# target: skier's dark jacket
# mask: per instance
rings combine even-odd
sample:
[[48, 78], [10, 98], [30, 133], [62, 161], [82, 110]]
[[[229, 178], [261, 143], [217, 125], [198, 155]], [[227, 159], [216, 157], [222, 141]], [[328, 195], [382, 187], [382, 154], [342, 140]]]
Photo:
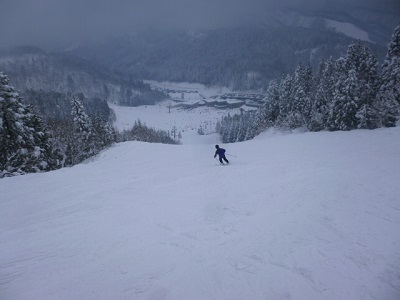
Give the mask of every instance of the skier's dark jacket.
[[225, 155], [226, 150], [222, 148], [218, 148], [215, 153], [215, 157], [217, 155], [219, 155], [219, 157], [224, 157]]

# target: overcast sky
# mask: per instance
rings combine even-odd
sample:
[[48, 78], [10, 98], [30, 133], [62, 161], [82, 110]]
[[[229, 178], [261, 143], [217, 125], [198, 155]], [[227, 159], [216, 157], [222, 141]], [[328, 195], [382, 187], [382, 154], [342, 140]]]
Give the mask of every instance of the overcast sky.
[[30, 44], [40, 46], [54, 45], [112, 34], [122, 34], [152, 28], [169, 28], [187, 29], [210, 28], [234, 24], [238, 20], [244, 17], [259, 16], [274, 9], [295, 5], [310, 9], [321, 6], [325, 3], [350, 3], [359, 2], [382, 6], [395, 3], [400, 4], [400, 0], [245, 0], [0, 0], [0, 47], [16, 44]]

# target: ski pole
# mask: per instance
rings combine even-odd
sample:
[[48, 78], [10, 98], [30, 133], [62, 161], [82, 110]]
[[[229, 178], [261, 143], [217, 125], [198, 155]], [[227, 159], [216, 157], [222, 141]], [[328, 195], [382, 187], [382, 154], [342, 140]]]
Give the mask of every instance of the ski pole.
[[226, 155], [234, 157], [238, 157], [233, 155], [228, 154], [226, 154]]

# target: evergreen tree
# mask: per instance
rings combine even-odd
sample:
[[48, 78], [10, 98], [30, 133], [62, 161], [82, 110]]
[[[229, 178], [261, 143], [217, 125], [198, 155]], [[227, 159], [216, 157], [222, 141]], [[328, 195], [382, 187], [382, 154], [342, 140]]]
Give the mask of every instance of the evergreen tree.
[[279, 98], [280, 99], [279, 106], [279, 115], [277, 119], [277, 125], [282, 128], [286, 128], [289, 127], [288, 122], [289, 115], [291, 112], [291, 105], [293, 101], [293, 78], [292, 76], [288, 74], [282, 81], [280, 85]]
[[228, 139], [228, 143], [232, 143], [236, 142], [239, 129], [239, 124], [238, 119], [240, 119], [236, 116], [233, 116], [231, 121], [230, 124]]
[[278, 90], [276, 82], [271, 80], [264, 104], [248, 122], [242, 115], [239, 120], [237, 116], [224, 118], [220, 124], [220, 132], [224, 142], [234, 142], [234, 136], [237, 142], [243, 140], [243, 129], [246, 122], [248, 126], [244, 140], [252, 138], [270, 126], [277, 126], [284, 129], [307, 126], [310, 131], [317, 131], [326, 129], [333, 130], [371, 129], [381, 126], [396, 126], [400, 112], [400, 25], [395, 30], [388, 48], [388, 53], [382, 68], [382, 79], [379, 75], [377, 58], [363, 42], [352, 43], [348, 48], [346, 56], [335, 60], [331, 58], [321, 64], [317, 74], [314, 79], [310, 68], [298, 67], [293, 75], [287, 75], [281, 82]]
[[91, 123], [90, 119], [86, 113], [81, 99], [80, 99], [78, 95], [73, 95], [71, 99], [71, 115], [72, 115], [75, 132], [80, 134], [86, 139], [88, 139], [91, 134]]
[[391, 127], [395, 126], [398, 119], [400, 107], [400, 24], [394, 31], [391, 41], [388, 46], [388, 52], [383, 64], [382, 69], [381, 84], [378, 95], [378, 105], [380, 109], [382, 126]]
[[379, 123], [379, 118], [378, 111], [376, 108], [376, 98], [379, 84], [378, 77], [378, 64], [376, 56], [372, 54], [369, 48], [364, 43], [358, 42], [349, 46], [346, 57], [347, 69], [350, 70], [354, 70], [358, 83], [357, 92], [356, 92], [358, 100], [356, 104], [358, 105], [358, 110], [357, 114], [358, 124], [357, 128], [372, 129], [378, 127]]
[[59, 165], [57, 161], [53, 156], [49, 141], [49, 136], [40, 117], [35, 115], [28, 106], [24, 105], [20, 96], [9, 83], [7, 76], [0, 72], [0, 177], [9, 176], [34, 172], [45, 171], [57, 168]]
[[229, 138], [231, 126], [232, 118], [228, 112], [228, 115], [224, 117], [223, 118], [221, 122], [221, 127], [220, 131], [221, 139], [223, 143], [227, 143], [229, 142]]
[[[268, 116], [267, 115], [268, 109], [266, 106], [266, 101], [263, 106], [259, 108], [256, 112], [252, 113], [251, 114], [253, 118], [253, 119], [247, 121], [247, 125], [244, 140], [248, 140], [253, 138], [266, 129], [268, 125], [267, 126], [268, 121], [267, 120]], [[250, 115], [250, 113], [246, 114]]]
[[113, 143], [116, 141], [116, 134], [115, 130], [111, 127], [109, 123], [103, 121], [99, 114], [97, 114], [93, 119], [91, 123], [93, 128], [92, 128], [94, 136], [94, 141], [95, 149], [96, 153], [97, 153], [103, 149], [108, 147]]
[[349, 70], [347, 78], [342, 78], [337, 84], [335, 88], [333, 104], [330, 113], [330, 130], [351, 130], [357, 128], [358, 121], [356, 115], [359, 109], [358, 100], [358, 81], [355, 70]]
[[149, 128], [139, 120], [136, 120], [134, 126], [130, 130], [126, 130], [120, 134], [118, 138], [120, 142], [129, 141], [140, 141], [154, 143], [177, 144], [179, 143], [175, 139], [171, 138], [168, 132], [159, 130], [154, 130], [153, 128]]
[[82, 99], [77, 95], [72, 95], [71, 100], [72, 131], [66, 140], [67, 145], [66, 149], [67, 161], [67, 165], [74, 165], [79, 163], [91, 156], [97, 154], [96, 152], [95, 137], [90, 119], [86, 113], [82, 103]]
[[318, 83], [312, 106], [310, 118], [310, 122], [308, 127], [310, 131], [318, 131], [326, 129], [328, 125], [328, 120], [330, 109], [332, 105], [333, 101], [334, 87], [336, 83], [337, 79], [335, 76], [335, 60], [331, 57], [324, 63], [320, 67]]
[[289, 127], [293, 129], [293, 128], [304, 127], [309, 123], [311, 107], [311, 96], [312, 74], [311, 68], [305, 68], [301, 65], [296, 68], [294, 75], [294, 80], [292, 89], [293, 95], [292, 101], [289, 107], [290, 107], [288, 117], [287, 119]]
[[399, 118], [400, 110], [400, 106], [395, 97], [395, 93], [394, 93], [389, 90], [379, 91], [378, 100], [377, 104], [380, 116], [380, 125], [386, 127], [395, 127], [397, 122]]
[[356, 113], [357, 123], [358, 123], [357, 128], [362, 129], [373, 129], [378, 127], [380, 122], [378, 110], [374, 107], [365, 103], [363, 103]]
[[269, 84], [267, 90], [264, 104], [257, 113], [256, 117], [256, 121], [259, 133], [270, 127], [274, 125], [276, 121], [279, 116], [280, 104], [280, 99], [279, 88], [278, 84], [276, 80], [272, 80]]
[[246, 120], [247, 127], [246, 132], [244, 139], [244, 140], [248, 140], [252, 139], [256, 136], [262, 132], [263, 131], [258, 128], [259, 124], [257, 120], [256, 113], [254, 112], [249, 112], [245, 114], [247, 122]]
[[279, 86], [276, 80], [272, 80], [269, 84], [264, 101], [264, 103], [255, 113], [251, 112], [245, 113], [243, 117], [244, 123], [243, 128], [245, 128], [245, 133], [243, 139], [240, 141], [252, 139], [263, 131], [270, 127], [274, 126], [279, 116], [280, 110], [280, 93]]
[[236, 139], [236, 142], [241, 142], [245, 140], [248, 126], [248, 119], [247, 119], [245, 114], [242, 113], [239, 118], [238, 124], [237, 128], [238, 127]]
[[44, 171], [54, 170], [60, 168], [63, 162], [63, 155], [59, 148], [54, 145], [54, 137], [49, 132], [45, 124], [40, 116], [34, 113], [33, 112], [27, 120], [27, 123], [34, 129], [32, 133], [35, 141], [37, 141], [36, 152], [35, 160], [31, 163], [42, 166]]

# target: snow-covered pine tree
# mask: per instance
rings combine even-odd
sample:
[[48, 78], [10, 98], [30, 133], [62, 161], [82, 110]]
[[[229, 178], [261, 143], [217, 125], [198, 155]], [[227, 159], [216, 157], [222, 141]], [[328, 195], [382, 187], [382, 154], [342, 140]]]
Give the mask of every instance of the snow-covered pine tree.
[[243, 115], [245, 126], [244, 125], [245, 132], [244, 137], [241, 141], [251, 140], [262, 132], [263, 131], [256, 127], [258, 123], [256, 119], [256, 112], [254, 111], [248, 111], [250, 112], [245, 112]]
[[74, 127], [75, 131], [80, 134], [86, 138], [91, 134], [91, 123], [90, 119], [86, 113], [83, 105], [82, 101], [78, 95], [73, 95], [71, 99], [71, 114], [73, 119]]
[[277, 80], [273, 80], [269, 82], [268, 88], [266, 92], [265, 102], [259, 109], [256, 116], [256, 121], [259, 133], [274, 125], [279, 115], [280, 96], [279, 91], [279, 86]]
[[237, 130], [237, 134], [235, 142], [241, 142], [245, 140], [248, 126], [249, 126], [248, 121], [247, 115], [242, 113], [239, 117], [239, 120], [236, 122], [238, 123]]
[[293, 89], [293, 96], [289, 112], [287, 121], [290, 128], [294, 129], [295, 128], [307, 126], [310, 120], [311, 102], [312, 71], [310, 67], [306, 68], [300, 65], [296, 69], [294, 74]]
[[234, 115], [230, 124], [228, 139], [227, 143], [232, 143], [236, 142], [239, 130], [239, 117], [235, 115]]
[[388, 47], [388, 52], [383, 64], [382, 69], [381, 84], [378, 95], [378, 105], [380, 112], [381, 122], [383, 126], [390, 127], [395, 127], [400, 113], [400, 25], [395, 28], [395, 29]]
[[363, 103], [356, 113], [357, 123], [357, 128], [362, 129], [373, 129], [379, 127], [380, 122], [379, 113], [375, 106], [373, 106], [367, 103]]
[[[31, 163], [34, 165], [39, 165], [44, 167], [43, 171], [55, 170], [61, 168], [63, 163], [64, 158], [62, 153], [59, 148], [54, 145], [54, 137], [49, 133], [47, 128], [44, 122], [39, 114], [31, 113], [27, 119], [27, 123], [30, 127], [34, 129], [32, 132], [34, 139], [37, 142], [36, 151], [40, 150], [40, 152], [37, 152], [34, 161]], [[27, 109], [32, 109], [29, 105]]]
[[246, 128], [244, 138], [240, 141], [248, 140], [253, 138], [270, 127], [274, 126], [279, 116], [280, 106], [280, 91], [279, 86], [276, 80], [272, 80], [269, 84], [264, 101], [264, 104], [255, 112], [247, 112], [242, 115], [242, 123], [246, 124], [241, 126]]
[[74, 165], [81, 162], [96, 153], [95, 137], [90, 119], [86, 113], [83, 105], [82, 100], [79, 95], [72, 95], [71, 100], [71, 111], [73, 132], [67, 142], [67, 146], [66, 153], [67, 157], [68, 165]]
[[331, 56], [326, 62], [322, 63], [320, 67], [318, 83], [315, 94], [312, 106], [310, 118], [310, 122], [308, 128], [311, 131], [318, 131], [326, 129], [328, 125], [328, 120], [330, 108], [333, 102], [333, 97], [334, 87], [337, 80], [335, 77], [335, 61]]
[[283, 128], [287, 128], [289, 127], [288, 120], [289, 114], [291, 110], [291, 104], [293, 100], [293, 77], [289, 74], [285, 76], [285, 77], [281, 82], [279, 92], [279, 100], [280, 98], [279, 107], [279, 115], [276, 123], [279, 127]]
[[[136, 127], [136, 140], [140, 141], [151, 142], [151, 132], [144, 122], [143, 124], [142, 121], [139, 119], [136, 124], [136, 122], [135, 121]], [[177, 127], [175, 126], [174, 125], [171, 131], [172, 136], [170, 136], [174, 139], [176, 139], [177, 133]]]
[[247, 124], [246, 131], [244, 136], [244, 140], [248, 140], [253, 138], [263, 131], [262, 127], [263, 128], [265, 120], [264, 110], [262, 106], [259, 109], [254, 112], [247, 112], [246, 114]]
[[[124, 130], [121, 134], [117, 134], [118, 142], [133, 141], [141, 141], [153, 143], [178, 144], [178, 142], [171, 136], [170, 132], [160, 130], [156, 130], [152, 128], [149, 128], [143, 123], [139, 120], [137, 120], [132, 128], [128, 130]], [[179, 132], [178, 135], [179, 137]]]
[[378, 66], [378, 62], [376, 57], [364, 43], [360, 42], [355, 43], [350, 45], [348, 49], [346, 57], [347, 69], [350, 70], [354, 70], [358, 81], [358, 85], [357, 92], [358, 100], [356, 104], [359, 106], [357, 114], [358, 124], [357, 128], [372, 129], [379, 126], [379, 116], [378, 111], [376, 108], [376, 99], [379, 83]]
[[231, 124], [231, 120], [232, 118], [228, 112], [228, 115], [222, 118], [221, 123], [220, 131], [221, 139], [223, 143], [228, 143], [229, 137], [230, 128]]
[[356, 115], [359, 109], [358, 100], [358, 81], [355, 70], [350, 70], [347, 77], [341, 78], [336, 85], [334, 95], [333, 104], [331, 108], [330, 113], [329, 120], [330, 130], [351, 130], [357, 128], [358, 121]]
[[93, 119], [92, 122], [94, 137], [94, 138], [96, 153], [109, 146], [116, 141], [116, 134], [115, 130], [111, 127], [109, 123], [103, 121], [98, 113]]
[[52, 150], [48, 141], [49, 136], [40, 118], [31, 112], [30, 108], [22, 103], [22, 99], [12, 86], [9, 85], [8, 77], [4, 74], [0, 72], [0, 178], [2, 177], [41, 171], [46, 171], [57, 168], [59, 165], [52, 155]]
[[400, 106], [397, 101], [394, 93], [387, 90], [379, 93], [377, 106], [379, 111], [380, 117], [380, 125], [386, 127], [395, 127], [399, 119], [400, 111]]

